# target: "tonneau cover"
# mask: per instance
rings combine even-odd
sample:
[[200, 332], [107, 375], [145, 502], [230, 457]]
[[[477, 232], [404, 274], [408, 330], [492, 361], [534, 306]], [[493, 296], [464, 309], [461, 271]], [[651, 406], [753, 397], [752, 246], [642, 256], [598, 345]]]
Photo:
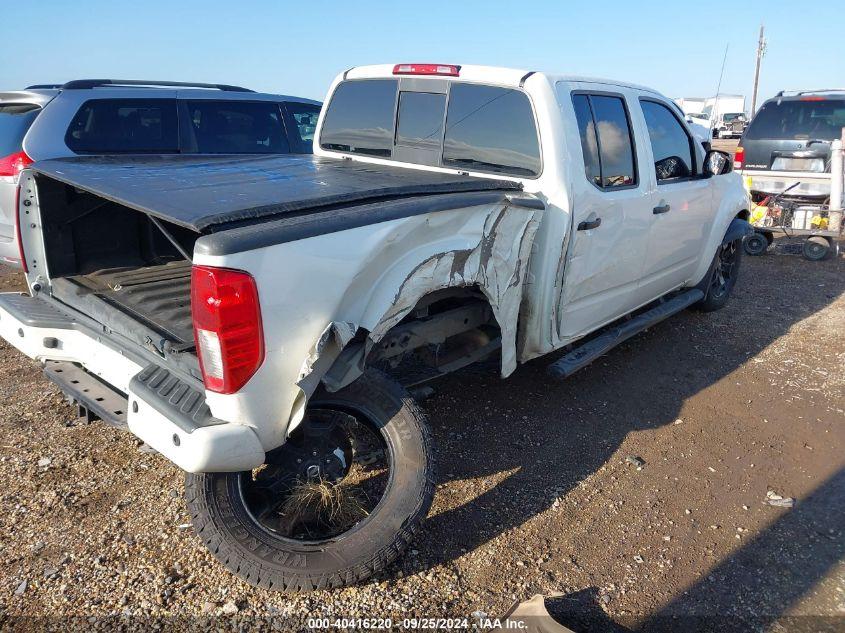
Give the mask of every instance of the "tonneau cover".
[[369, 164], [348, 160], [323, 158], [310, 155], [224, 156], [123, 155], [119, 156], [84, 156], [38, 161], [30, 167], [37, 172], [134, 209], [199, 232], [210, 232], [220, 225], [294, 213], [300, 213], [346, 203], [358, 203], [397, 197], [499, 189], [512, 190], [522, 189], [519, 183], [412, 169]]

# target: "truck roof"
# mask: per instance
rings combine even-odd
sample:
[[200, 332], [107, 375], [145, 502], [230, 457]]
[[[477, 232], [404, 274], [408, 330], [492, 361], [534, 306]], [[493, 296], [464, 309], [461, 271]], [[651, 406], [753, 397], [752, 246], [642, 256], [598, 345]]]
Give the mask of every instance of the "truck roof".
[[367, 164], [340, 159], [288, 154], [261, 156], [204, 156], [172, 155], [82, 156], [38, 161], [30, 167], [36, 172], [122, 205], [198, 232], [223, 224], [243, 223], [293, 214], [305, 214], [338, 206], [424, 195], [522, 189], [519, 183], [437, 172]]
[[[457, 81], [480, 82], [497, 85], [519, 87], [531, 75], [545, 76], [550, 82], [567, 81], [597, 83], [613, 85], [660, 94], [658, 91], [648, 87], [618, 80], [568, 74], [551, 73], [543, 71], [533, 71], [526, 69], [478, 65], [467, 65], [457, 64], [460, 70], [458, 77], [438, 77], [442, 79], [449, 79]], [[394, 64], [380, 64], [353, 67], [343, 74], [346, 79], [393, 77]]]

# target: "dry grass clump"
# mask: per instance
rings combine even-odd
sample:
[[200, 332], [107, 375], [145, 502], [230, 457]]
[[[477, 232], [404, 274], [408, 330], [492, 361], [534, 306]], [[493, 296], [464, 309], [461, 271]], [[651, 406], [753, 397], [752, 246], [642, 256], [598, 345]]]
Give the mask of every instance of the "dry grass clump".
[[356, 488], [361, 478], [354, 476], [351, 471], [345, 478], [336, 483], [321, 479], [297, 482], [280, 509], [281, 521], [291, 533], [301, 529], [308, 533], [327, 530], [333, 533], [341, 532], [350, 528], [369, 514], [364, 505], [363, 494]]

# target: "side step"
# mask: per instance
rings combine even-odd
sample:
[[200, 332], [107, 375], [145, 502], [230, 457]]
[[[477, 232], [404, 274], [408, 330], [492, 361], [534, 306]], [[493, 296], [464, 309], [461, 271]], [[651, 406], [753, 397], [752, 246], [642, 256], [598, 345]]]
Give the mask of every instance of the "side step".
[[578, 347], [550, 365], [547, 370], [552, 376], [560, 378], [567, 378], [609, 351], [616, 346], [640, 332], [681, 311], [704, 298], [704, 293], [699, 289], [690, 289], [625, 322], [606, 331], [602, 334]]

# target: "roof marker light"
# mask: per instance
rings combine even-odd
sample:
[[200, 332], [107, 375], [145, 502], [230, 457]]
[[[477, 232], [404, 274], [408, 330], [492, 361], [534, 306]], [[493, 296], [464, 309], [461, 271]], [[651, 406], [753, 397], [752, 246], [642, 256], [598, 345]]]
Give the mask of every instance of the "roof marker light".
[[412, 75], [447, 76], [455, 77], [459, 76], [460, 66], [456, 65], [432, 64], [422, 64], [415, 63], [411, 64], [398, 64], [393, 67], [393, 75], [405, 74]]

